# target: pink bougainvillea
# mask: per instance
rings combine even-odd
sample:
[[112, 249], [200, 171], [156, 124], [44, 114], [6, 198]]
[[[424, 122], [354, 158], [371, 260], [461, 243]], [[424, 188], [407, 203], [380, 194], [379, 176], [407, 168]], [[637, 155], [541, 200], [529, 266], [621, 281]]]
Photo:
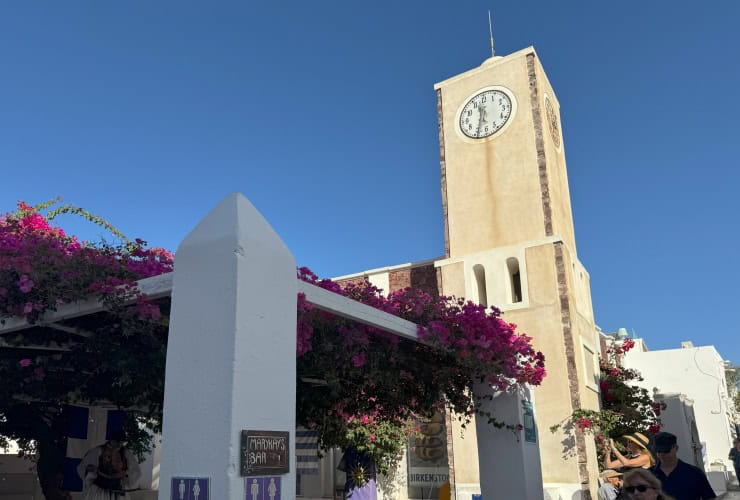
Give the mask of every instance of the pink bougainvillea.
[[[297, 419], [300, 424], [319, 430], [323, 447], [353, 447], [370, 454], [380, 470], [388, 470], [405, 446], [408, 435], [418, 431], [418, 420], [447, 407], [468, 420], [479, 411], [480, 397], [473, 388], [487, 384], [497, 390], [510, 390], [521, 384], [540, 385], [545, 375], [544, 356], [532, 346], [532, 339], [501, 318], [499, 309], [484, 307], [460, 298], [434, 296], [417, 289], [400, 290], [387, 295], [367, 281], [344, 286], [327, 279], [320, 279], [306, 267], [297, 269], [299, 279], [418, 324], [418, 343], [319, 310], [298, 293], [296, 344], [297, 366]], [[76, 207], [64, 206], [42, 214], [52, 203], [31, 206], [21, 201], [16, 212], [0, 217], [0, 317], [20, 316], [32, 324], [43, 322], [44, 314], [65, 305], [97, 296], [108, 308], [105, 322], [95, 325], [96, 334], [72, 339], [69, 354], [11, 354], [0, 366], [0, 373], [9, 399], [24, 393], [32, 400], [61, 402], [82, 395], [91, 401], [115, 397], [118, 405], [150, 408], [147, 423], [160, 419], [168, 322], [167, 313], [140, 292], [136, 281], [173, 271], [173, 255], [162, 248], [148, 248], [144, 240], [128, 240], [107, 222]], [[55, 216], [63, 213], [79, 215], [111, 232], [120, 242], [116, 244], [82, 242], [52, 224]], [[495, 425], [519, 432], [522, 424], [498, 422], [493, 415], [478, 413]], [[69, 334], [55, 330], [53, 335], [63, 335], [69, 343]]]
[[[159, 306], [169, 307], [167, 301], [152, 302], [137, 289], [137, 280], [173, 271], [173, 256], [165, 250], [147, 247], [142, 240], [131, 241], [102, 219], [76, 207], [62, 206], [50, 210], [57, 200], [33, 206], [20, 201], [15, 212], [0, 215], [0, 318], [21, 317], [29, 322], [29, 328], [2, 335], [5, 347], [0, 347], [0, 448], [12, 440], [18, 444], [21, 452], [32, 456], [54, 448], [61, 436], [57, 427], [64, 403], [95, 403], [100, 401], [126, 408], [137, 408], [127, 430], [132, 448], [141, 451], [150, 439], [147, 434], [160, 430], [167, 331], [167, 319]], [[82, 242], [55, 225], [54, 217], [61, 214], [78, 215], [109, 231], [117, 243]], [[55, 322], [55, 328], [46, 327], [44, 314], [65, 305], [88, 299], [100, 299], [104, 310], [91, 318]], [[40, 478], [42, 482], [51, 480], [56, 471], [48, 470], [49, 478]]]
[[592, 425], [592, 423], [590, 419], [583, 417], [577, 419], [576, 424], [579, 428], [583, 431], [590, 428]]
[[[161, 248], [147, 248], [145, 242], [139, 239], [116, 246], [82, 243], [74, 236], [69, 236], [60, 228], [51, 225], [50, 221], [41, 214], [38, 207], [31, 206], [19, 201], [17, 211], [0, 217], [0, 315], [23, 316], [33, 323], [47, 310], [54, 310], [58, 305], [84, 299], [91, 294], [134, 293], [136, 280], [169, 272], [173, 270], [173, 255]], [[140, 299], [137, 303], [143, 316], [156, 317], [155, 306]], [[76, 213], [86, 214], [89, 219], [101, 220], [79, 209], [74, 209]], [[102, 222], [103, 227], [113, 228], [109, 224]]]
[[[443, 296], [435, 297], [421, 290], [408, 288], [394, 292], [385, 297], [379, 289], [367, 281], [350, 284], [343, 288], [335, 282], [325, 279], [321, 280], [307, 268], [298, 268], [298, 275], [300, 279], [395, 315], [402, 317], [418, 324], [418, 336], [420, 340], [444, 352], [453, 353], [459, 363], [465, 364], [484, 377], [485, 381], [501, 389], [505, 389], [512, 383], [539, 385], [546, 374], [543, 354], [535, 350], [531, 343], [532, 338], [516, 331], [516, 325], [504, 321], [500, 316], [500, 311], [494, 307], [490, 309], [466, 300]], [[397, 336], [358, 325], [349, 337], [348, 345], [368, 345], [368, 334], [384, 338], [395, 349], [400, 344]], [[299, 315], [297, 354], [301, 356], [311, 350], [312, 323], [316, 317], [308, 314]], [[308, 313], [311, 309], [304, 296], [299, 295], [299, 312]], [[365, 353], [358, 353], [352, 357], [355, 366], [362, 366], [365, 361]]]
[[[478, 412], [480, 395], [472, 390], [475, 382], [483, 382], [501, 391], [523, 384], [539, 385], [546, 375], [544, 355], [533, 347], [531, 337], [516, 331], [516, 325], [503, 321], [500, 311], [457, 298], [431, 295], [421, 290], [408, 288], [385, 295], [367, 280], [342, 286], [330, 280], [320, 279], [306, 267], [297, 269], [299, 279], [416, 323], [419, 342], [404, 340], [395, 335], [333, 316], [313, 308], [302, 295], [298, 297], [297, 355], [299, 372], [311, 374], [309, 383], [299, 385], [299, 422], [318, 422], [324, 446], [352, 446], [373, 455], [377, 463], [381, 463], [405, 446], [404, 430], [413, 431], [410, 422], [435, 410], [450, 407], [467, 421]], [[480, 415], [496, 426], [520, 432], [519, 424], [499, 422], [492, 414]], [[372, 434], [382, 446], [368, 444], [369, 434], [356, 428], [374, 429], [372, 422], [384, 424]], [[300, 404], [304, 397], [312, 404]]]
[[601, 403], [599, 410], [578, 408], [563, 423], [554, 425], [550, 428], [554, 432], [562, 427], [593, 435], [601, 458], [608, 452], [607, 438], [618, 439], [626, 434], [637, 432], [653, 434], [659, 432], [661, 409], [665, 409], [664, 404], [654, 402], [649, 392], [635, 383], [643, 379], [637, 370], [625, 368], [620, 364], [623, 355], [636, 346], [633, 339], [624, 339], [619, 341], [615, 341], [606, 349], [605, 356], [600, 359], [600, 376], [599, 384]]

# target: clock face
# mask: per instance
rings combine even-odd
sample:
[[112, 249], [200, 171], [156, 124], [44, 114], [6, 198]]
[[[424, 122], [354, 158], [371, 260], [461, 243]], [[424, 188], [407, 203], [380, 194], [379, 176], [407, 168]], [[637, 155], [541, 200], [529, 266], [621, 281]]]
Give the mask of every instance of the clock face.
[[514, 103], [512, 95], [500, 87], [483, 89], [469, 99], [460, 111], [459, 122], [459, 129], [466, 136], [473, 139], [480, 139], [489, 137], [502, 129], [512, 116]]
[[551, 102], [546, 95], [544, 100], [545, 106], [545, 110], [548, 124], [552, 139], [556, 147], [559, 148], [561, 143], [560, 138], [559, 121]]

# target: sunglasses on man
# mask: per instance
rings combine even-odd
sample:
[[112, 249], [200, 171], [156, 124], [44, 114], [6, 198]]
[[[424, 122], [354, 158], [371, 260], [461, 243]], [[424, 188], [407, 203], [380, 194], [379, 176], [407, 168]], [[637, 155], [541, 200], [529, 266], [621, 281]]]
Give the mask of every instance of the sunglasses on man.
[[636, 492], [634, 491], [642, 492], [640, 493], [647, 491], [647, 489], [652, 489], [652, 487], [647, 485], [638, 485], [634, 486], [627, 486], [623, 488], [630, 494]]

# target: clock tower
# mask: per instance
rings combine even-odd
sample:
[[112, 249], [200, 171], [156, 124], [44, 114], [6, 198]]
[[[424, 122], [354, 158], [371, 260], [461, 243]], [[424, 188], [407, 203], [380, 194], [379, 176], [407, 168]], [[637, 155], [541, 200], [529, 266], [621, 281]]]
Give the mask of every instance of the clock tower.
[[564, 155], [558, 115], [559, 105], [533, 47], [504, 57], [491, 57], [480, 66], [436, 85], [441, 153], [447, 256], [452, 257], [526, 240], [534, 240], [557, 234], [575, 251], [575, 243]]
[[[483, 304], [501, 307], [504, 320], [517, 324], [519, 330], [533, 337], [533, 344], [546, 355], [547, 378], [535, 393], [535, 409], [545, 490], [557, 491], [564, 498], [591, 498], [597, 488], [597, 458], [593, 442], [574, 428], [552, 433], [547, 428], [563, 422], [576, 408], [598, 409], [598, 339], [594, 323], [588, 273], [577, 257], [563, 142], [559, 115], [560, 105], [533, 47], [502, 57], [490, 57], [480, 66], [435, 85], [439, 126], [442, 195], [445, 230], [445, 259], [435, 262], [443, 295], [464, 296]], [[456, 486], [476, 482], [477, 477], [463, 477], [466, 473], [455, 466]], [[457, 462], [458, 452], [453, 451], [453, 462]]]

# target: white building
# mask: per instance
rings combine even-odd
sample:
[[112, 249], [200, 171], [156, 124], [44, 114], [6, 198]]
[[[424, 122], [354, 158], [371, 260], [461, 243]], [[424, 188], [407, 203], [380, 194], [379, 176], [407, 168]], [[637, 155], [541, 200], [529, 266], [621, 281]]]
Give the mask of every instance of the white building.
[[663, 428], [676, 435], [678, 447], [678, 459], [705, 470], [702, 443], [700, 438], [694, 410], [694, 402], [683, 394], [677, 393], [654, 393], [654, 401], [663, 405], [660, 417]]
[[[692, 401], [705, 470], [710, 470], [722, 464], [732, 471], [732, 463], [727, 459], [728, 451], [732, 446], [734, 423], [733, 407], [730, 402], [725, 374], [725, 362], [713, 346], [696, 347], [690, 342], [682, 342], [681, 348], [649, 351], [632, 350], [624, 356], [623, 364], [627, 368], [632, 368], [640, 371], [645, 380], [637, 383], [653, 392], [665, 394], [675, 393], [682, 394]], [[673, 432], [667, 420], [663, 430]]]

